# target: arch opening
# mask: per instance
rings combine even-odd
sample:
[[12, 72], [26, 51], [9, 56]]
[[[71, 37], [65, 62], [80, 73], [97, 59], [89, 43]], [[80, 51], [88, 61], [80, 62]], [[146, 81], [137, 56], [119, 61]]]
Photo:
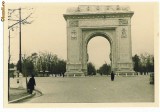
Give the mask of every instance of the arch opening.
[[[99, 74], [97, 70], [99, 70], [101, 66], [102, 69], [102, 66], [106, 66], [107, 65], [109, 67], [111, 67], [111, 61], [110, 57], [111, 51], [111, 44], [110, 42], [112, 41], [107, 40], [109, 39], [105, 37], [107, 36], [101, 35], [92, 35], [90, 39], [88, 40], [87, 45], [87, 56], [88, 54], [87, 67], [88, 65], [87, 69], [88, 73], [86, 74], [90, 75], [92, 73], [89, 73], [93, 70], [88, 70], [89, 69], [93, 69], [93, 68], [89, 66], [93, 65], [94, 68], [95, 66], [96, 74]], [[107, 67], [106, 70], [106, 71], [110, 71]]]

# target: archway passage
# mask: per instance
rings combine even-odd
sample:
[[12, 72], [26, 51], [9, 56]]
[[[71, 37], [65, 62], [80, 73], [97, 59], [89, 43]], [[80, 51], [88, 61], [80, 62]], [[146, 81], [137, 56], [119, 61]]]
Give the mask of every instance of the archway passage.
[[110, 49], [110, 44], [107, 39], [101, 36], [97, 36], [93, 38], [88, 42], [87, 48], [88, 56], [88, 62], [90, 62], [94, 64], [96, 69], [100, 69], [98, 68], [100, 67], [104, 64], [106, 63], [109, 64], [111, 63], [110, 56], [110, 52], [111, 54]]
[[[90, 39], [89, 43], [88, 41], [87, 49], [88, 57], [87, 68], [88, 74], [86, 75], [98, 75], [102, 74], [100, 75], [104, 74], [108, 75], [110, 72], [110, 63], [111, 65], [110, 55], [111, 51], [110, 53], [110, 45], [109, 41], [105, 38], [101, 36], [95, 36], [94, 38]], [[106, 66], [105, 69], [105, 72], [102, 73], [102, 71], [104, 71], [104, 69], [102, 70], [103, 67], [101, 66]]]
[[76, 8], [71, 8], [67, 9], [67, 13], [63, 15], [67, 23], [67, 60], [66, 75], [69, 76], [77, 75], [78, 76], [83, 76], [87, 75], [87, 62], [88, 60], [87, 47], [89, 40], [96, 36], [100, 36], [104, 37], [109, 41], [110, 45], [110, 48], [111, 70], [120, 75], [121, 74], [130, 74], [134, 73], [133, 68], [132, 62], [131, 35], [131, 18], [134, 13], [132, 12], [128, 6], [108, 6], [88, 5], [81, 5]]
[[[110, 52], [109, 54], [109, 58], [111, 62], [111, 67], [112, 65], [112, 57], [113, 57], [112, 53], [113, 49], [111, 48], [114, 48], [112, 40], [110, 35], [107, 35], [116, 31], [113, 30], [115, 29], [106, 29], [108, 30], [100, 29], [93, 29], [87, 30], [89, 29], [84, 29], [83, 32], [84, 35], [85, 33], [85, 37], [82, 38], [85, 39], [81, 42], [83, 43], [82, 50], [83, 48], [82, 53], [82, 57], [83, 57], [82, 61], [83, 59], [82, 64], [82, 69], [86, 76], [87, 74], [88, 76], [87, 69], [87, 64], [89, 56], [88, 53], [87, 49], [88, 45], [89, 42], [93, 39], [99, 36], [102, 38], [104, 38], [105, 41], [107, 41], [110, 47], [109, 52]], [[98, 59], [97, 60], [98, 62]]]

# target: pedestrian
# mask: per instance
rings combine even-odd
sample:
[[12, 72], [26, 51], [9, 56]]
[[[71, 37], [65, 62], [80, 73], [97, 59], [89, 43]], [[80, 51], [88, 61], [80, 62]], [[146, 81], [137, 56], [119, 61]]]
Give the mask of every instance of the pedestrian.
[[114, 81], [114, 74], [112, 70], [111, 75], [111, 81]]
[[34, 86], [36, 86], [36, 81], [35, 83], [34, 75], [32, 75], [31, 78], [30, 78], [28, 83], [27, 86], [30, 94], [32, 94], [33, 90], [34, 90]]

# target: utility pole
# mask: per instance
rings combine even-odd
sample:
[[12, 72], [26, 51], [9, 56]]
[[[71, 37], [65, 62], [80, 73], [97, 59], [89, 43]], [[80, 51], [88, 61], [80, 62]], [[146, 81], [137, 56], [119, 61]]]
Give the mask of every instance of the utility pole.
[[22, 72], [22, 68], [21, 57], [21, 8], [19, 8], [19, 49], [20, 47], [19, 51], [20, 49], [19, 54], [19, 60], [20, 68], [19, 72], [21, 73]]

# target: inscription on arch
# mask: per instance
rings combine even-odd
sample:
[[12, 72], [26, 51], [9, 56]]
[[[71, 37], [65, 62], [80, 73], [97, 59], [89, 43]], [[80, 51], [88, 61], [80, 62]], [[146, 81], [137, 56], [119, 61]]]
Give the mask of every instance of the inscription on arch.
[[76, 20], [72, 21], [69, 21], [69, 26], [72, 27], [78, 27], [79, 25], [78, 26], [78, 21]]

